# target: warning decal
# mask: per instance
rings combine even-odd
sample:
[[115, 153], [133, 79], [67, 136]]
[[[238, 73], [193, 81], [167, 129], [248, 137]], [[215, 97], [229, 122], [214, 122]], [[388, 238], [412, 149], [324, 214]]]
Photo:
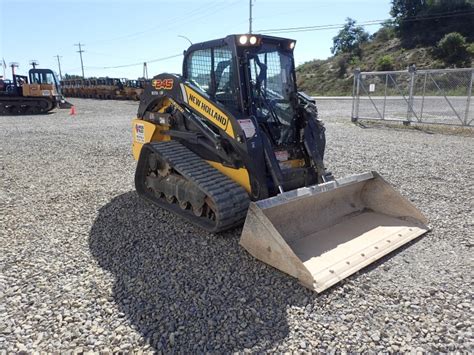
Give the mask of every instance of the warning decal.
[[255, 135], [256, 131], [255, 127], [251, 119], [242, 119], [238, 121], [246, 137], [249, 138], [253, 137]]

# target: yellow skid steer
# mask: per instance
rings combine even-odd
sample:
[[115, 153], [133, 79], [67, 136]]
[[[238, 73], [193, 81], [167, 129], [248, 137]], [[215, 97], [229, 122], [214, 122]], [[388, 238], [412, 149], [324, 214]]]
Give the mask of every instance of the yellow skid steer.
[[325, 129], [318, 115], [314, 100], [297, 90], [293, 54], [295, 40], [259, 35], [230, 35], [225, 38], [192, 45], [184, 54], [183, 75], [163, 73], [155, 76], [145, 88], [141, 98], [137, 116], [133, 121], [133, 153], [137, 163], [135, 185], [138, 193], [151, 202], [176, 214], [210, 232], [218, 232], [244, 224], [240, 244], [255, 257], [299, 279], [306, 287], [320, 292], [427, 231], [426, 218], [374, 171], [336, 180], [323, 164], [325, 148]]

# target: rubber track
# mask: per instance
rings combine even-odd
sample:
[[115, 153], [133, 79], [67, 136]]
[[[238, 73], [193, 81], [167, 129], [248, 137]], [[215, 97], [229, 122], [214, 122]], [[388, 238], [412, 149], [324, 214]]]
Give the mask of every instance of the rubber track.
[[168, 163], [170, 167], [176, 171], [182, 176], [196, 184], [203, 193], [212, 200], [216, 208], [216, 220], [212, 221], [206, 217], [197, 217], [189, 211], [184, 211], [178, 208], [168, 208], [174, 206], [162, 200], [152, 197], [155, 203], [160, 200], [158, 204], [211, 232], [219, 232], [243, 224], [246, 216], [249, 204], [249, 198], [247, 192], [239, 185], [213, 167], [204, 160], [177, 141], [168, 141], [170, 142], [149, 143], [152, 150]]

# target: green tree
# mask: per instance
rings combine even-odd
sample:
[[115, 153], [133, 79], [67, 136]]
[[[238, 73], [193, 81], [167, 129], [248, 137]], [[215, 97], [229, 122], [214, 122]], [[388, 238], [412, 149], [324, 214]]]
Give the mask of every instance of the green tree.
[[474, 41], [474, 0], [392, 0], [391, 16], [393, 16], [397, 31], [404, 47], [411, 48], [420, 45], [434, 45], [446, 34], [452, 32], [459, 32], [470, 41]]
[[360, 45], [365, 42], [367, 42], [369, 38], [369, 34], [364, 30], [362, 26], [357, 26], [355, 20], [350, 18], [346, 18], [346, 23], [343, 28], [339, 31], [338, 35], [333, 38], [333, 47], [331, 48], [331, 52], [336, 55], [342, 53], [347, 53], [352, 56], [356, 56], [360, 57], [361, 53]]
[[398, 22], [408, 17], [414, 17], [418, 15], [421, 11], [427, 8], [427, 0], [392, 0], [392, 7], [390, 12], [391, 16], [395, 18]]
[[63, 76], [65, 80], [81, 79], [82, 79], [82, 76], [71, 74], [73, 75], [69, 74], [67, 74], [67, 73]]
[[465, 38], [461, 34], [456, 32], [451, 32], [453, 33], [446, 34], [438, 43], [436, 51], [439, 58], [448, 66], [454, 66], [459, 67], [470, 66], [471, 62], [470, 54], [468, 46]]

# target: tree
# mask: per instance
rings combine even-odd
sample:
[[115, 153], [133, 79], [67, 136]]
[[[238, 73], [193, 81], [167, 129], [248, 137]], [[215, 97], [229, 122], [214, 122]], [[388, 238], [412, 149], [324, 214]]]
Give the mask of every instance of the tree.
[[82, 79], [82, 76], [76, 75], [72, 74], [74, 75], [67, 74], [67, 73], [63, 76], [65, 80], [81, 79]]
[[418, 45], [434, 45], [446, 34], [452, 32], [458, 32], [464, 36], [470, 41], [474, 41], [474, 2], [471, 0], [392, 0], [391, 14], [394, 18], [398, 35], [400, 37], [402, 44], [405, 48], [412, 48]]
[[395, 18], [398, 21], [402, 20], [408, 17], [414, 17], [418, 15], [422, 10], [426, 9], [427, 5], [427, 0], [392, 0], [392, 7], [390, 12], [391, 16]]
[[346, 23], [343, 28], [339, 31], [338, 35], [333, 38], [333, 47], [331, 48], [331, 52], [336, 55], [342, 53], [347, 53], [353, 56], [360, 57], [361, 53], [360, 45], [365, 42], [369, 40], [369, 34], [364, 30], [362, 26], [357, 26], [355, 20], [350, 18], [346, 18]]
[[447, 66], [454, 66], [459, 67], [470, 66], [471, 62], [470, 53], [465, 38], [461, 34], [456, 32], [451, 32], [453, 33], [446, 34], [438, 43], [436, 51], [439, 58], [442, 59]]

